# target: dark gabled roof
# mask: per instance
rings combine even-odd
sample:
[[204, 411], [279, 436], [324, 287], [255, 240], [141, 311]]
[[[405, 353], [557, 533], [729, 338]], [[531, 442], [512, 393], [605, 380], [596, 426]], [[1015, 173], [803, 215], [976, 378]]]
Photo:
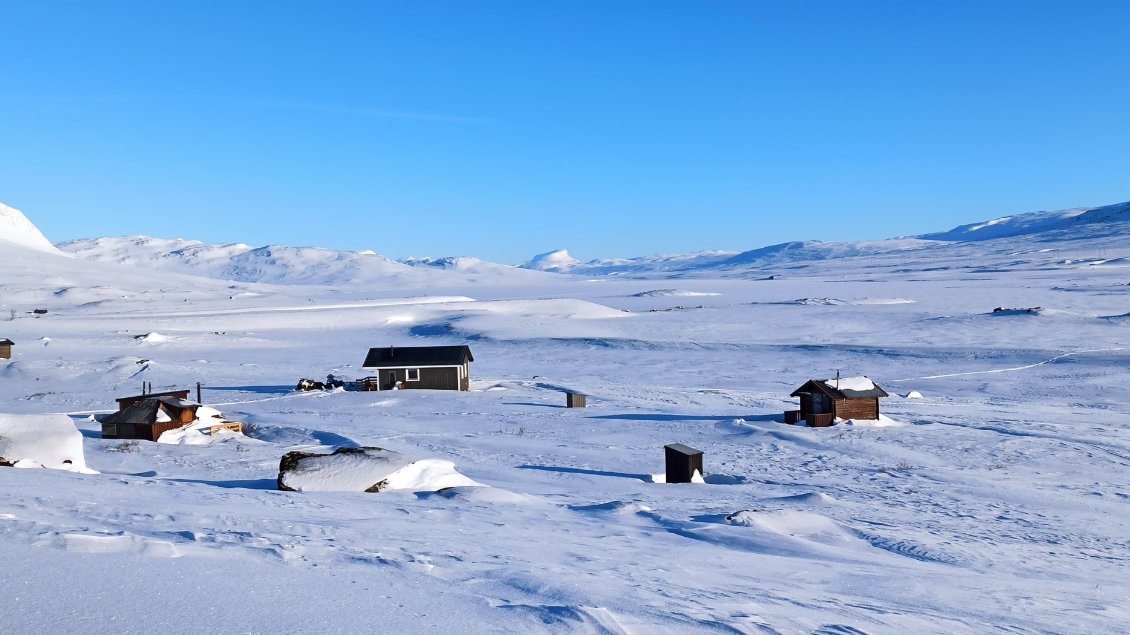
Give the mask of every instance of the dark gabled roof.
[[177, 397], [183, 399], [187, 399], [190, 390], [177, 390], [175, 391], [170, 391], [150, 393], [139, 395], [117, 398], [115, 401], [119, 402], [129, 400], [133, 400], [149, 398], [166, 397]]
[[848, 399], [856, 399], [876, 397], [887, 397], [890, 395], [872, 381], [873, 389], [860, 391], [844, 389], [838, 390], [830, 386], [825, 382], [834, 382], [834, 379], [814, 379], [808, 381], [799, 388], [794, 391], [790, 396], [795, 397], [803, 393], [810, 393], [814, 391], [818, 391], [836, 400]]
[[146, 398], [122, 410], [114, 413], [102, 419], [102, 423], [118, 424], [122, 423], [131, 424], [152, 424], [156, 422], [158, 410], [162, 404], [174, 411], [180, 411], [185, 409], [198, 407], [197, 403], [171, 397], [158, 397]]
[[469, 347], [465, 345], [453, 346], [395, 347], [371, 348], [363, 364], [364, 368], [413, 367], [418, 366], [449, 366], [460, 365], [474, 360]]
[[9, 339], [3, 338], [5, 339], [0, 339], [0, 345], [6, 345], [11, 346], [9, 345], [14, 345], [14, 342]]

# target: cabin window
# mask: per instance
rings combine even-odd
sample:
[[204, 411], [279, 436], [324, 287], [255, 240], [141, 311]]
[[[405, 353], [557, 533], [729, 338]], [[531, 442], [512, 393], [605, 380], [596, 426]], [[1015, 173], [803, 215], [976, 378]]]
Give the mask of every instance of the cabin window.
[[118, 435], [118, 430], [116, 424], [103, 424], [103, 435], [112, 437]]
[[420, 381], [420, 369], [406, 369], [406, 377], [407, 381]]

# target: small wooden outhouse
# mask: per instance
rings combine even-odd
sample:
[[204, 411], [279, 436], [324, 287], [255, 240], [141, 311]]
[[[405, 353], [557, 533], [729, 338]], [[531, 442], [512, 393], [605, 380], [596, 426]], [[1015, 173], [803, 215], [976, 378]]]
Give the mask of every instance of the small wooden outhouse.
[[0, 339], [0, 359], [11, 359], [11, 348], [15, 343], [9, 339], [4, 339]]

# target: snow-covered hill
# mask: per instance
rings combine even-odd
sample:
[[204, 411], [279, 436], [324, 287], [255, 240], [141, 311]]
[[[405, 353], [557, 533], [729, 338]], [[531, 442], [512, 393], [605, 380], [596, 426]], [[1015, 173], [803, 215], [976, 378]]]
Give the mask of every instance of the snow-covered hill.
[[[1035, 246], [1050, 236], [1062, 246], [1097, 247], [1096, 257], [1108, 248], [1093, 241], [1116, 236], [1130, 236], [1130, 202], [1100, 207], [1016, 215], [919, 236], [855, 242], [795, 241], [751, 249], [743, 252], [712, 251], [581, 262], [562, 249], [540, 254], [518, 267], [493, 263], [470, 257], [411, 258], [398, 262], [370, 251], [346, 252], [310, 247], [266, 246], [257, 248], [246, 244], [205, 244], [198, 241], [144, 237], [96, 238], [70, 241], [57, 245], [63, 251], [88, 260], [143, 266], [152, 270], [174, 272], [223, 280], [280, 284], [383, 284], [404, 281], [457, 284], [468, 279], [533, 283], [542, 272], [592, 276], [671, 278], [723, 275], [741, 277], [767, 276], [815, 268], [825, 270], [846, 259], [896, 259], [907, 262], [934, 260], [939, 252], [968, 255], [969, 243], [979, 243], [978, 252], [986, 258], [981, 264], [1008, 262], [1016, 264], [1016, 251], [1028, 251], [1020, 260], [1039, 267], [1054, 255]], [[30, 236], [35, 227], [28, 222], [22, 235]]]
[[1115, 237], [1130, 239], [1130, 202], [1091, 208], [1082, 208], [1053, 212], [1036, 212], [965, 225], [946, 231], [908, 237], [869, 241], [839, 242], [800, 240], [762, 247], [739, 253], [719, 251], [582, 262], [573, 258], [563, 249], [539, 255], [521, 267], [590, 276], [689, 277], [705, 275], [754, 276], [816, 268], [825, 270], [846, 259], [896, 259], [906, 262], [934, 260], [945, 253], [959, 260], [961, 254], [968, 256], [971, 242], [984, 243], [975, 249], [985, 258], [980, 265], [1007, 261], [1015, 264], [1018, 252], [1029, 251], [1019, 259], [1037, 266], [1052, 257], [1047, 250], [1042, 251], [1032, 246], [1047, 239], [1055, 240], [1063, 249], [1092, 248], [1097, 256], [1104, 249], [1119, 249], [1118, 241], [1100, 245], [1094, 240]]
[[32, 222], [19, 210], [0, 203], [0, 241], [55, 254], [60, 253]]
[[224, 280], [286, 284], [328, 284], [412, 274], [412, 268], [371, 252], [344, 252], [312, 247], [296, 247], [269, 245], [257, 248], [246, 244], [209, 244], [183, 239], [165, 239], [142, 236], [129, 236], [73, 240], [57, 245], [64, 251], [88, 260], [142, 266], [154, 270], [175, 272]]
[[1115, 224], [1130, 222], [1130, 202], [1091, 208], [1085, 208], [1048, 212], [1037, 212], [1005, 217], [983, 222], [964, 225], [947, 231], [922, 235], [916, 238], [929, 240], [948, 241], [981, 241], [1050, 232], [1059, 232], [1082, 228], [1090, 231], [1095, 228], [1085, 226], [1096, 223]]
[[63, 251], [86, 260], [143, 267], [152, 271], [173, 272], [222, 280], [252, 283], [317, 285], [386, 285], [409, 281], [416, 284], [457, 284], [472, 279], [512, 280], [518, 282], [543, 278], [546, 274], [469, 257], [419, 258], [398, 262], [370, 251], [338, 251], [321, 248], [271, 245], [259, 247], [243, 244], [207, 244], [192, 240], [129, 236], [85, 239], [62, 242], [57, 246]]

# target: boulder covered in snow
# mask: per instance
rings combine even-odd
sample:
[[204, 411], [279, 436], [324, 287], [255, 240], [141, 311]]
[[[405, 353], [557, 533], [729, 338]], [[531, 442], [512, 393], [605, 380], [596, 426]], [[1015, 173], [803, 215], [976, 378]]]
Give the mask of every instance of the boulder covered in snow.
[[84, 456], [83, 437], [67, 415], [30, 415], [0, 414], [0, 465], [24, 468], [41, 467], [67, 470], [84, 473], [98, 473], [86, 467]]
[[289, 452], [281, 458], [277, 483], [280, 491], [350, 491], [375, 493], [387, 490], [435, 491], [452, 487], [480, 486], [480, 484], [455, 471], [453, 462], [433, 459], [412, 460], [397, 452], [376, 447], [339, 448], [329, 455], [295, 451]]

